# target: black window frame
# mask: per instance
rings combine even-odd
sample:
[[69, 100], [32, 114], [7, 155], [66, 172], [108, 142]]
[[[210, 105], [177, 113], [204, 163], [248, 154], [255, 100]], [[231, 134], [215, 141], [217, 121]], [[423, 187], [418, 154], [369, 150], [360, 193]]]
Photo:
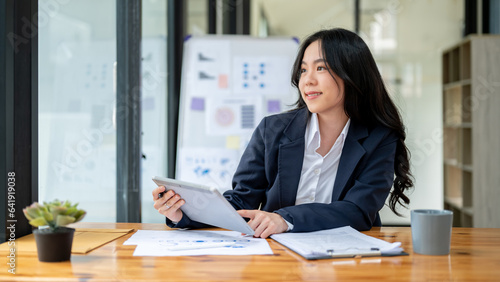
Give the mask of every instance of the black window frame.
[[0, 5], [0, 37], [3, 41], [0, 47], [0, 104], [3, 113], [0, 118], [0, 181], [4, 200], [0, 203], [0, 215], [2, 219], [0, 225], [0, 241], [2, 242], [14, 237], [18, 238], [31, 233], [32, 229], [24, 215], [22, 209], [38, 199], [38, 26], [38, 2], [27, 0], [1, 0]]

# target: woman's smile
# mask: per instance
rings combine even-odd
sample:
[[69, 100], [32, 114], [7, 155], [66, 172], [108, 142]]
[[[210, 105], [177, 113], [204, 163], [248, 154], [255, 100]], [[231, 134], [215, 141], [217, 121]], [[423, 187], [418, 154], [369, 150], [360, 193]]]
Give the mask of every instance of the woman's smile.
[[309, 100], [315, 99], [319, 97], [322, 93], [323, 92], [315, 91], [309, 91], [305, 93], [306, 98]]

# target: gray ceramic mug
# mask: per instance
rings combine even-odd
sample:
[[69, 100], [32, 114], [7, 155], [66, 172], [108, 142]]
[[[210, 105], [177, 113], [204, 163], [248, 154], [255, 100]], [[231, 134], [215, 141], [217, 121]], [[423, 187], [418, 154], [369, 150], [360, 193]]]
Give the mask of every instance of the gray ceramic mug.
[[449, 254], [450, 250], [451, 235], [453, 216], [453, 212], [448, 210], [440, 210], [420, 209], [411, 211], [411, 226], [413, 246], [413, 252], [426, 255], [445, 255]]

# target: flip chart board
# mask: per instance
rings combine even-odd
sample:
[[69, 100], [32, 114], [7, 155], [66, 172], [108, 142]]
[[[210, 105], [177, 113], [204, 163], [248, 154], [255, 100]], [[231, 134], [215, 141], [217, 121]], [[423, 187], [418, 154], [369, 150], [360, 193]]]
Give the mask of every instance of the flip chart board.
[[255, 128], [264, 116], [275, 114], [291, 109], [298, 96], [297, 91], [291, 84], [291, 75], [292, 67], [298, 48], [298, 40], [291, 38], [260, 38], [238, 35], [207, 35], [188, 38], [184, 44], [184, 49], [180, 101], [176, 172], [176, 179], [217, 187], [221, 192], [231, 189], [231, 181], [242, 154]]

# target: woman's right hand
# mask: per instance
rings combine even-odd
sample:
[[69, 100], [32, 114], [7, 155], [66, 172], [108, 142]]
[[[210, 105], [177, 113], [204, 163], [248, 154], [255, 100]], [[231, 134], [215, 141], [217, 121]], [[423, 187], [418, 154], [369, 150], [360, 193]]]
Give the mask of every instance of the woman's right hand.
[[[166, 188], [163, 186], [159, 186], [152, 191], [153, 198], [154, 202], [154, 207], [158, 212], [174, 222], [178, 222], [183, 218], [183, 214], [180, 208], [185, 202], [185, 200], [181, 199], [180, 195], [176, 194], [173, 190], [170, 190], [165, 193]], [[159, 194], [163, 192], [163, 195], [160, 199]]]

